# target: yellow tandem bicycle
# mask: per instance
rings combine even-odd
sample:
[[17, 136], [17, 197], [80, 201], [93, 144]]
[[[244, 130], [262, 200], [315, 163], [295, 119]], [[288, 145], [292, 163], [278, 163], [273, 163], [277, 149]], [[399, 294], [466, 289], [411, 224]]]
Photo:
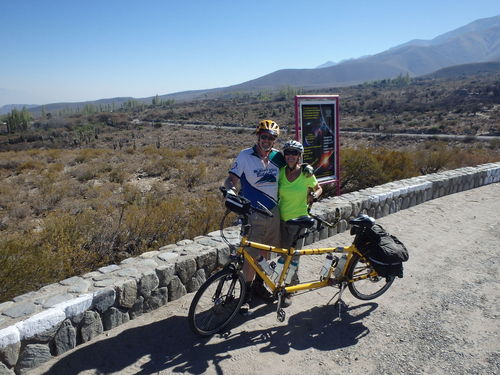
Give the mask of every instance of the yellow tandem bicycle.
[[[339, 288], [339, 301], [340, 303], [343, 290], [347, 287], [353, 296], [362, 300], [370, 300], [378, 297], [387, 291], [394, 281], [395, 276], [381, 277], [373, 267], [369, 260], [352, 244], [346, 247], [303, 249], [295, 249], [297, 241], [305, 236], [299, 230], [290, 250], [250, 241], [247, 238], [250, 228], [248, 217], [252, 212], [256, 211], [263, 215], [272, 216], [271, 212], [263, 206], [254, 208], [245, 197], [226, 195], [227, 191], [221, 187], [228, 209], [238, 214], [241, 222], [241, 240], [237, 247], [228, 243], [231, 250], [229, 261], [222, 269], [209, 277], [196, 293], [190, 306], [188, 317], [190, 327], [193, 332], [201, 336], [210, 336], [220, 331], [228, 325], [238, 312], [245, 299], [246, 286], [242, 272], [243, 262], [247, 262], [264, 281], [277, 301], [277, 318], [281, 323], [286, 319], [282, 304], [286, 295], [331, 286]], [[324, 269], [317, 281], [286, 285], [285, 280], [293, 258], [299, 256], [317, 255], [320, 254], [330, 254], [331, 263], [328, 268]], [[269, 275], [247, 251], [247, 247], [271, 252], [283, 257], [284, 263], [280, 274]], [[310, 229], [316, 224], [319, 230], [324, 225], [333, 226], [316, 216], [305, 216], [288, 222], [302, 229]], [[373, 219], [363, 215], [348, 221], [351, 225], [360, 227], [373, 225]]]

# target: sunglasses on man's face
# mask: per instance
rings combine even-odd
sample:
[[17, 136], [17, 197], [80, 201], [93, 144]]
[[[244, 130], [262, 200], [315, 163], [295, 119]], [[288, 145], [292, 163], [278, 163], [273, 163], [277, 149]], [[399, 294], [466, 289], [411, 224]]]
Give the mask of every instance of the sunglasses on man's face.
[[261, 136], [260, 134], [260, 139], [264, 140], [275, 141], [276, 137], [275, 137], [271, 135], [262, 134]]
[[299, 151], [293, 150], [288, 150], [284, 151], [284, 153], [285, 157], [287, 155], [292, 155], [296, 156], [299, 155]]

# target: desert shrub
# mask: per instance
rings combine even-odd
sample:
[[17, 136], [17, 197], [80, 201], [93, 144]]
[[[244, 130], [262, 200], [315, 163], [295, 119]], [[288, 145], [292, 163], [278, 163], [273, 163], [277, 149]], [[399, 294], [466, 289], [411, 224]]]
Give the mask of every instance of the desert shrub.
[[88, 165], [80, 165], [82, 166], [77, 166], [72, 169], [69, 173], [69, 174], [80, 182], [85, 182], [91, 180], [97, 176], [97, 171], [92, 167]]
[[17, 167], [18, 172], [22, 172], [24, 170], [37, 170], [39, 171], [45, 168], [45, 163], [39, 160], [30, 159], [25, 161], [20, 164], [19, 163], [18, 169]]
[[185, 151], [185, 157], [189, 159], [192, 159], [202, 154], [202, 151], [200, 147], [194, 146], [196, 147], [190, 146], [192, 147], [188, 147]]
[[45, 157], [46, 157], [48, 162], [53, 163], [60, 160], [62, 156], [63, 150], [59, 149], [50, 149], [45, 151]]
[[75, 215], [61, 212], [51, 212], [43, 221], [42, 229], [36, 236], [36, 245], [62, 257], [57, 264], [53, 264], [58, 268], [53, 271], [65, 277], [86, 272], [107, 263], [111, 257], [109, 245], [111, 241], [113, 228], [113, 215], [106, 209], [96, 210], [87, 209]]
[[218, 146], [209, 150], [209, 155], [213, 157], [225, 157], [226, 154], [228, 150], [228, 148], [224, 146]]
[[455, 149], [449, 150], [450, 155], [445, 169], [454, 169], [467, 166], [471, 166], [478, 165], [490, 162], [496, 162], [500, 160], [500, 152], [491, 152], [486, 148], [478, 147], [467, 149]]
[[58, 174], [58, 173], [63, 171], [64, 170], [64, 166], [62, 163], [58, 162], [51, 164], [49, 164], [47, 168], [47, 172], [50, 174]]
[[384, 178], [383, 179], [383, 183], [407, 178], [417, 176], [419, 173], [415, 166], [411, 155], [407, 152], [383, 149], [377, 149], [374, 155], [379, 162], [383, 171]]
[[128, 177], [128, 173], [126, 172], [125, 168], [122, 164], [121, 166], [117, 166], [113, 168], [109, 174], [109, 178], [110, 182], [112, 182], [122, 184], [126, 181]]
[[341, 189], [343, 193], [358, 190], [377, 185], [384, 182], [385, 179], [381, 163], [377, 159], [373, 151], [367, 148], [361, 149], [348, 149], [344, 148], [341, 154]]
[[20, 205], [15, 205], [11, 208], [10, 212], [10, 216], [16, 219], [23, 219], [29, 216], [31, 212], [30, 208], [28, 205], [24, 204], [18, 204]]
[[415, 152], [414, 157], [414, 162], [416, 167], [421, 174], [426, 175], [424, 174], [435, 173], [445, 169], [452, 157], [452, 153], [453, 151], [446, 149], [445, 144], [437, 143], [432, 146], [428, 144], [426, 145], [426, 149]]
[[[175, 174], [174, 168], [170, 159], [162, 158], [156, 158], [153, 160], [148, 160], [146, 164], [142, 168], [142, 172], [147, 176], [152, 177], [156, 177], [161, 176], [163, 179], [168, 180], [172, 178]], [[175, 164], [177, 165], [177, 161]]]
[[104, 156], [107, 152], [107, 151], [102, 149], [88, 148], [84, 148], [86, 149], [81, 149], [77, 154], [74, 159], [74, 163], [78, 163], [76, 164], [87, 162], [93, 159], [99, 158]]
[[9, 157], [10, 152], [9, 154], [8, 152], [7, 155], [5, 153], [1, 155], [0, 162], [0, 169], [9, 170], [14, 172], [20, 169], [19, 167], [20, 163], [20, 161], [19, 160], [15, 160]]
[[179, 177], [180, 183], [184, 186], [189, 190], [191, 190], [196, 186], [201, 184], [205, 179], [207, 175], [207, 166], [205, 162], [197, 163], [191, 163], [187, 162], [180, 166], [179, 173]]
[[115, 227], [107, 215], [88, 210], [77, 215], [65, 214], [60, 212], [49, 215], [44, 221], [40, 232], [27, 234], [18, 234], [14, 236], [0, 238], [0, 302], [28, 291], [37, 289], [43, 285], [92, 270], [107, 263], [110, 258], [110, 244], [112, 244]]
[[53, 254], [45, 248], [38, 247], [33, 244], [31, 237], [24, 234], [20, 234], [10, 238], [0, 237], [0, 303], [8, 300], [16, 296], [32, 290], [36, 290], [43, 285], [52, 282], [57, 273], [52, 271], [51, 266], [54, 262], [58, 263], [57, 254]]
[[154, 249], [162, 245], [176, 242], [182, 239], [195, 237], [216, 229], [223, 212], [223, 207], [219, 200], [212, 194], [188, 197], [175, 195], [159, 201], [150, 194], [141, 202], [135, 202], [125, 208], [119, 236], [120, 247], [138, 253]]
[[[488, 148], [492, 149], [490, 150], [495, 150], [500, 149], [500, 139], [495, 139], [488, 142]], [[0, 167], [1, 169], [1, 165]]]
[[65, 197], [69, 195], [69, 192], [73, 185], [68, 180], [58, 179], [56, 174], [47, 173], [45, 176], [41, 176], [38, 182], [38, 195], [32, 199], [31, 205], [32, 205], [35, 215], [41, 215], [48, 211], [56, 208], [58, 203]]

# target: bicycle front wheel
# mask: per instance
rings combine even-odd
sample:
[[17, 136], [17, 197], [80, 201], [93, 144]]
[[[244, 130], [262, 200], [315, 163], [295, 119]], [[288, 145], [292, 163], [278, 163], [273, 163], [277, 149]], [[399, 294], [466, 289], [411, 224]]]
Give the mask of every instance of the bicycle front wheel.
[[349, 280], [348, 287], [352, 295], [357, 298], [363, 300], [370, 300], [378, 297], [387, 291], [394, 281], [394, 277], [382, 277], [378, 276], [369, 263], [364, 260], [358, 255], [354, 254], [352, 258], [348, 269], [347, 274]]
[[219, 331], [223, 328], [233, 319], [244, 300], [246, 290], [243, 276], [240, 272], [228, 269], [223, 269], [212, 276], [202, 285], [195, 295], [190, 307], [188, 316], [190, 327], [196, 334], [203, 336], [209, 336]]

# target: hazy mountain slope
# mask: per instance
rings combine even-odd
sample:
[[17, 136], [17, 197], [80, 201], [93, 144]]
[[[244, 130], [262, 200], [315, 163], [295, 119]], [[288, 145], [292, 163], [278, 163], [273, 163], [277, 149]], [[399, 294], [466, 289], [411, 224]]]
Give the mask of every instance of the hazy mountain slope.
[[479, 32], [468, 32], [447, 40], [443, 43], [426, 47], [418, 46], [406, 46], [386, 51], [366, 58], [366, 62], [374, 62], [391, 65], [408, 72], [412, 75], [417, 75], [426, 74], [443, 67], [468, 63], [488, 61], [493, 59], [500, 54], [500, 24], [499, 26]]
[[299, 87], [340, 86], [385, 78], [389, 78], [408, 73], [413, 76], [427, 74], [444, 67], [462, 64], [489, 61], [497, 59], [500, 54], [500, 16], [475, 21], [458, 29], [437, 37], [427, 45], [421, 42], [406, 45], [391, 49], [375, 55], [348, 61], [330, 67], [319, 69], [289, 69], [277, 71], [262, 77], [229, 88], [233, 89], [246, 90], [267, 88], [287, 85]]
[[21, 110], [24, 108], [28, 109], [27, 110], [38, 107], [38, 105], [26, 104], [8, 104], [10, 105], [5, 105], [1, 107], [0, 108], [0, 115], [6, 114], [10, 112], [14, 109]]
[[430, 74], [424, 76], [422, 77], [439, 78], [455, 78], [468, 76], [473, 75], [483, 74], [500, 73], [500, 61], [496, 62], [491, 62], [468, 64], [458, 65], [441, 69]]
[[457, 36], [471, 32], [480, 32], [498, 26], [500, 23], [500, 15], [492, 17], [480, 19], [472, 22], [466, 25], [445, 33], [438, 36], [430, 40], [415, 39], [397, 46], [391, 48], [390, 50], [392, 50], [411, 45], [416, 46], [426, 46], [437, 45], [445, 42], [450, 39], [457, 37]]
[[288, 69], [280, 70], [259, 78], [236, 85], [230, 86], [223, 90], [228, 91], [267, 89], [273, 89], [285, 86], [291, 86], [308, 88], [315, 87], [342, 86], [350, 85], [368, 80], [380, 79], [395, 76], [404, 72], [402, 69], [386, 64], [358, 61], [342, 64], [320, 69]]

